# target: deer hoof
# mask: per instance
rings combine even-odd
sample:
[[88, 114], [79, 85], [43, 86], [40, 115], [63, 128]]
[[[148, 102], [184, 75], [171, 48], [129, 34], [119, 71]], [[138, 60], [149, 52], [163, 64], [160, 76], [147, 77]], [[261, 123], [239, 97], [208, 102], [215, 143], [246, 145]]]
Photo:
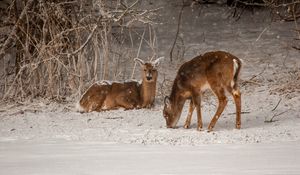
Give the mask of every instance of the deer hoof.
[[241, 129], [241, 124], [237, 124], [236, 127], [236, 129]]
[[190, 125], [189, 124], [185, 124], [184, 127], [185, 129], [189, 129]]
[[213, 131], [213, 127], [209, 126], [211, 127], [208, 127], [208, 132], [207, 130], [208, 133], [212, 131]]
[[198, 131], [202, 131], [202, 129], [203, 131], [202, 126], [198, 126], [197, 129]]

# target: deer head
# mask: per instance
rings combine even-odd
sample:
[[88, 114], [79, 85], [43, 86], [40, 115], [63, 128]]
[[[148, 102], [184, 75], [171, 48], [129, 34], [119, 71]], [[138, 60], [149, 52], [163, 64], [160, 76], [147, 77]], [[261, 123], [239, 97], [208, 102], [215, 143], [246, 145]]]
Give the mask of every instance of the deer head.
[[142, 75], [143, 79], [143, 81], [148, 82], [155, 82], [157, 79], [157, 74], [158, 76], [157, 69], [157, 65], [158, 67], [160, 60], [164, 57], [161, 57], [153, 61], [149, 62], [145, 62], [142, 60], [138, 58], [135, 58], [134, 60], [139, 63], [143, 71]]
[[174, 106], [173, 108], [172, 103], [169, 96], [166, 96], [164, 100], [164, 102], [163, 115], [166, 121], [166, 124], [167, 128], [174, 128], [178, 122], [180, 116], [178, 112], [182, 107], [181, 106], [183, 105], [178, 106], [179, 109], [174, 109]]

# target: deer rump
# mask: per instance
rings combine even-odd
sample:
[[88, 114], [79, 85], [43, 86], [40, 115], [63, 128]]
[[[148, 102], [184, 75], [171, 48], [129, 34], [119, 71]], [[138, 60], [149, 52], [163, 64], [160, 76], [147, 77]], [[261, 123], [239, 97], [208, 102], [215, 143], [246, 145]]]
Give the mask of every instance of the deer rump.
[[105, 81], [101, 81], [103, 82], [98, 82], [93, 84], [86, 92], [82, 97], [77, 105], [77, 110], [80, 112], [87, 112], [96, 111], [100, 112], [101, 111], [121, 108], [130, 109], [139, 108], [140, 97], [139, 93], [139, 89], [141, 85], [137, 82], [133, 81], [121, 83], [115, 82], [110, 83]]

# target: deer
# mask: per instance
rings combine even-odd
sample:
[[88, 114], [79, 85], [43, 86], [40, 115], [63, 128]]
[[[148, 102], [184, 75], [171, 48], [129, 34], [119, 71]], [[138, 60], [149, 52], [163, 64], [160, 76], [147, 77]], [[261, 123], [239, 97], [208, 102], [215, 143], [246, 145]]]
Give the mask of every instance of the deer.
[[187, 130], [190, 126], [193, 112], [196, 107], [197, 115], [197, 130], [201, 131], [203, 126], [201, 112], [201, 95], [205, 90], [210, 89], [218, 99], [218, 107], [208, 127], [208, 132], [212, 131], [217, 121], [218, 120], [227, 104], [227, 98], [224, 92], [229, 92], [233, 97], [236, 109], [236, 128], [241, 129], [241, 93], [239, 89], [238, 82], [239, 75], [242, 65], [242, 61], [235, 56], [227, 52], [221, 51], [216, 51], [212, 52], [208, 52], [203, 55], [200, 55], [182, 64], [179, 69], [173, 83], [170, 95], [165, 97], [164, 101], [163, 116], [166, 121], [167, 128], [175, 128], [181, 115], [184, 104], [187, 99], [190, 99], [189, 110], [184, 126]]
[[141, 68], [142, 79], [141, 83], [133, 80], [122, 82], [112, 82], [105, 80], [92, 84], [82, 96], [79, 101], [76, 105], [77, 111], [82, 112], [90, 112], [95, 111], [100, 112], [106, 110], [112, 110], [122, 108], [126, 110], [137, 108], [150, 108], [154, 106], [155, 97], [156, 93], [156, 86], [158, 74], [157, 68], [160, 61], [163, 57], [161, 57], [151, 62], [145, 62], [137, 57], [133, 60], [139, 64]]

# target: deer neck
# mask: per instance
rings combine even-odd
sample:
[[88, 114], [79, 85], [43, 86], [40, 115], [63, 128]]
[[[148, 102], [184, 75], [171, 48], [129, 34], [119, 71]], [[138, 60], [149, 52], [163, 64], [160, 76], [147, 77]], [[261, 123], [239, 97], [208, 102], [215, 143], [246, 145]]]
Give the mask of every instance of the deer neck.
[[148, 82], [146, 82], [143, 80], [141, 85], [140, 92], [142, 107], [146, 107], [147, 105], [151, 105], [153, 102], [155, 97], [156, 85], [156, 81]]
[[170, 97], [171, 106], [174, 111], [174, 117], [175, 123], [177, 123], [180, 117], [184, 104], [186, 100], [186, 98], [180, 95], [183, 91], [182, 89], [178, 87], [178, 79], [175, 79], [170, 96], [169, 99]]

